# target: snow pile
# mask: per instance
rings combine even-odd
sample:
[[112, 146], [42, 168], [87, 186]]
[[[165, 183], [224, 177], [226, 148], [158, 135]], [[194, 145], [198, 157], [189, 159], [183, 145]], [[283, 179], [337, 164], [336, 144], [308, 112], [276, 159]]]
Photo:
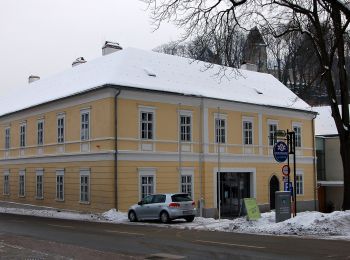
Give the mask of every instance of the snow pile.
[[244, 217], [238, 218], [231, 220], [219, 220], [203, 218], [198, 218], [192, 223], [183, 223], [181, 228], [203, 230], [220, 231], [246, 233], [262, 234], [285, 235], [314, 236], [326, 237], [333, 236], [341, 236], [350, 238], [350, 211], [341, 212], [338, 211], [328, 214], [317, 212], [306, 212], [298, 213], [297, 217], [279, 223], [275, 223], [275, 212], [263, 213], [258, 221], [249, 221]]
[[119, 223], [128, 221], [127, 213], [119, 212], [121, 211], [116, 211], [116, 209], [112, 209], [106, 212], [102, 213], [102, 217], [107, 221], [113, 222], [115, 223]]

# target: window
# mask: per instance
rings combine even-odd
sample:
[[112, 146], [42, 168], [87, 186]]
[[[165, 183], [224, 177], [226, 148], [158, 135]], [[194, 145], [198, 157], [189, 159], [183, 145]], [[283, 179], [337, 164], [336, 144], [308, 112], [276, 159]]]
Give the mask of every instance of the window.
[[56, 200], [61, 201], [65, 200], [64, 199], [64, 170], [56, 170]]
[[7, 151], [10, 147], [10, 128], [8, 127], [6, 128], [5, 129], [5, 148]]
[[44, 143], [44, 122], [43, 120], [39, 120], [37, 123], [37, 145], [42, 146]]
[[88, 169], [83, 169], [85, 170], [80, 170], [80, 202], [87, 203], [90, 201], [90, 170]]
[[64, 115], [59, 115], [57, 118], [57, 142], [60, 143], [64, 143], [64, 131], [65, 123], [65, 119]]
[[20, 127], [20, 147], [22, 148], [26, 146], [26, 124], [21, 124]]
[[184, 193], [188, 194], [191, 198], [192, 196], [192, 175], [181, 175], [181, 192]]
[[252, 145], [253, 143], [253, 122], [250, 120], [243, 120], [243, 141], [244, 145]]
[[191, 140], [191, 116], [189, 115], [180, 115], [180, 140], [184, 142], [190, 142]]
[[226, 119], [222, 118], [215, 118], [215, 142], [218, 143], [226, 143]]
[[89, 129], [90, 131], [90, 125], [89, 127], [90, 121], [90, 112], [87, 110], [82, 110], [81, 113], [81, 141], [85, 141], [89, 140], [90, 136]]
[[278, 128], [277, 123], [273, 123], [271, 122], [269, 123], [268, 124], [268, 136], [269, 140], [268, 142], [269, 146], [274, 146], [276, 140], [275, 137], [276, 132]]
[[303, 173], [301, 172], [297, 172], [296, 177], [296, 194], [299, 195], [303, 195]]
[[39, 199], [43, 199], [43, 169], [37, 169], [36, 172], [36, 198]]
[[154, 135], [153, 134], [153, 127], [154, 113], [152, 112], [141, 111], [141, 138], [144, 139], [153, 139]]
[[295, 147], [300, 147], [302, 146], [301, 137], [301, 126], [298, 124], [293, 124], [293, 130], [295, 133]]
[[160, 195], [153, 195], [152, 198], [152, 203], [165, 203], [166, 199], [166, 195], [158, 194]]
[[9, 195], [10, 193], [9, 175], [9, 171], [8, 170], [4, 172], [3, 179], [3, 194], [5, 195]]
[[25, 170], [20, 170], [19, 173], [19, 195], [20, 197], [24, 197], [25, 195]]

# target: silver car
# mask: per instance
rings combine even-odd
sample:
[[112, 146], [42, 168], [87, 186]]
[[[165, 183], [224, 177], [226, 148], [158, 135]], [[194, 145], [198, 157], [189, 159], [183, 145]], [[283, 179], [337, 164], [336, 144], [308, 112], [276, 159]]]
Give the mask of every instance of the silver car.
[[130, 207], [128, 213], [128, 217], [131, 222], [134, 222], [140, 220], [159, 220], [164, 223], [167, 223], [174, 219], [184, 218], [187, 222], [191, 222], [194, 220], [196, 212], [195, 206], [195, 202], [190, 198], [188, 194], [179, 193], [177, 194], [157, 194], [149, 195], [136, 204]]

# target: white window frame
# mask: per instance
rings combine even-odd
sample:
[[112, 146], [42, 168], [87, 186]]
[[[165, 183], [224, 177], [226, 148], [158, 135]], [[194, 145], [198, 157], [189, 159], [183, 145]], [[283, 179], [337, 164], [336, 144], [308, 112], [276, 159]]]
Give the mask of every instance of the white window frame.
[[[57, 139], [56, 140], [58, 144], [64, 144], [65, 142], [65, 133], [66, 125], [65, 114], [63, 113], [59, 114], [57, 114], [56, 121], [56, 135]], [[60, 131], [61, 127], [59, 124], [59, 120], [63, 120], [63, 132], [61, 137]]]
[[[25, 197], [26, 193], [26, 181], [25, 170], [19, 170], [19, 177], [18, 182], [19, 186], [18, 195], [20, 197]], [[21, 186], [22, 184], [21, 177], [23, 177], [23, 190]], [[20, 192], [23, 191], [23, 194]]]
[[[43, 146], [44, 144], [45, 128], [45, 123], [44, 119], [39, 119], [37, 122], [37, 145], [39, 146]], [[42, 124], [42, 128], [40, 132], [39, 124]], [[42, 139], [40, 143], [40, 134], [41, 132], [41, 137]]]
[[[190, 195], [193, 200], [194, 200], [194, 169], [192, 168], [182, 168], [180, 172], [181, 172], [180, 177], [180, 182], [179, 180], [180, 185], [179, 192], [182, 193], [183, 193], [182, 186], [184, 185], [182, 181], [182, 177], [186, 176], [190, 176], [191, 178], [191, 184], [190, 182], [191, 188], [191, 193]], [[189, 185], [187, 182], [185, 185]]]
[[[254, 118], [250, 117], [243, 117], [242, 120], [242, 144], [245, 146], [250, 146], [254, 145]], [[245, 141], [246, 141], [245, 136], [246, 131], [252, 131], [251, 132], [251, 143], [246, 144]], [[248, 129], [248, 130], [245, 129], [245, 124], [246, 122], [251, 124], [251, 130]]]
[[[43, 199], [44, 197], [44, 169], [40, 168], [38, 169], [36, 169], [36, 177], [35, 181], [36, 189], [35, 193], [36, 195], [36, 199]], [[41, 176], [41, 194], [42, 192], [41, 196], [38, 196], [38, 177]]]
[[267, 142], [269, 147], [273, 147], [275, 143], [274, 142], [274, 138], [272, 142], [273, 143], [271, 146], [270, 142], [271, 138], [270, 137], [271, 132], [270, 130], [270, 126], [272, 125], [276, 126], [276, 130], [278, 130], [278, 121], [276, 120], [268, 120], [267, 123], [267, 128], [268, 138], [268, 142]]
[[[10, 172], [9, 170], [5, 170], [3, 174], [3, 195], [8, 195], [6, 196], [10, 195]], [[5, 179], [7, 176], [7, 181], [5, 181]]]
[[156, 169], [152, 168], [140, 168], [138, 169], [139, 177], [139, 188], [138, 186], [139, 192], [139, 200], [142, 200], [142, 177], [153, 177], [153, 192], [149, 194], [146, 194], [145, 196], [156, 193]]
[[302, 135], [303, 137], [302, 128], [302, 123], [297, 122], [293, 122], [292, 125], [292, 129], [295, 133], [294, 128], [296, 127], [300, 128], [300, 146], [297, 146], [298, 142], [297, 138], [297, 134], [295, 134], [296, 141], [295, 146], [295, 148], [299, 148], [303, 147], [303, 143], [302, 138], [303, 140]]
[[[56, 201], [64, 201], [65, 197], [65, 170], [63, 169], [57, 169], [56, 172], [56, 177], [55, 175], [56, 180], [55, 182], [56, 188], [56, 192], [55, 197]], [[62, 198], [59, 198], [58, 190], [58, 186], [57, 177], [60, 177], [58, 176], [62, 177]]]
[[[142, 140], [146, 141], [149, 140], [149, 141], [156, 140], [156, 117], [155, 108], [153, 107], [139, 106], [139, 139]], [[142, 113], [151, 113], [152, 115], [152, 138], [143, 138], [142, 135]], [[148, 119], [147, 122], [148, 124]]]
[[[82, 109], [80, 112], [80, 140], [82, 141], [86, 141], [90, 140], [91, 130], [91, 113], [90, 109]], [[87, 129], [83, 128], [83, 123], [85, 126], [86, 122], [83, 122], [83, 115], [87, 115], [87, 120], [88, 118], [87, 125]]]
[[[304, 195], [304, 172], [301, 170], [297, 170], [296, 173], [296, 188], [295, 186], [296, 190], [296, 195]], [[301, 176], [301, 181], [297, 178]], [[300, 191], [300, 186], [302, 190], [302, 192], [300, 192]]]
[[11, 138], [10, 140], [11, 136], [11, 129], [10, 127], [6, 127], [5, 130], [5, 150], [9, 150], [10, 148], [11, 143], [10, 142]]
[[[91, 195], [91, 176], [91, 172], [90, 168], [82, 168], [84, 169], [80, 169], [80, 173], [79, 178], [80, 179], [79, 184], [80, 182], [79, 191], [79, 202], [83, 204], [88, 204], [90, 203]], [[87, 177], [88, 182], [87, 185], [87, 200], [82, 200], [82, 177]], [[85, 188], [85, 185], [84, 186]]]
[[19, 132], [20, 148], [25, 148], [26, 146], [27, 139], [26, 136], [26, 131], [27, 133], [26, 129], [27, 127], [26, 122], [22, 122], [24, 123], [20, 123], [19, 128]]
[[[193, 125], [193, 121], [192, 111], [180, 110], [179, 113], [179, 140], [182, 142], [187, 143], [192, 142]], [[182, 140], [182, 126], [187, 127], [185, 126], [189, 126], [190, 130], [189, 133], [189, 140]], [[181, 121], [181, 117], [189, 117], [190, 119], [190, 124], [185, 124], [183, 125]], [[188, 135], [188, 134], [185, 130], [184, 136]]]
[[225, 135], [224, 142], [220, 142], [220, 144], [224, 145], [227, 144], [228, 129], [227, 124], [227, 116], [226, 114], [218, 113], [214, 113], [214, 142], [215, 144], [219, 144], [218, 140], [217, 139], [217, 129], [216, 120], [221, 120], [225, 121], [225, 125], [224, 129], [225, 131]]

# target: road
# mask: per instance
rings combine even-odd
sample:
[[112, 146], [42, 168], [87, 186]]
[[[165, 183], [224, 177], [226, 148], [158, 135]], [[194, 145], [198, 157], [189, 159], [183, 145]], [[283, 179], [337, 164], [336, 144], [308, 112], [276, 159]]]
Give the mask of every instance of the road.
[[[205, 231], [183, 230], [175, 228], [158, 227], [154, 225], [136, 224], [116, 224], [87, 222], [5, 214], [0, 214], [0, 259], [144, 259], [322, 259], [326, 258], [333, 259], [350, 259], [350, 242], [337, 240], [308, 239], [300, 237], [267, 236]], [[171, 225], [181, 225], [181, 222], [175, 222]]]

